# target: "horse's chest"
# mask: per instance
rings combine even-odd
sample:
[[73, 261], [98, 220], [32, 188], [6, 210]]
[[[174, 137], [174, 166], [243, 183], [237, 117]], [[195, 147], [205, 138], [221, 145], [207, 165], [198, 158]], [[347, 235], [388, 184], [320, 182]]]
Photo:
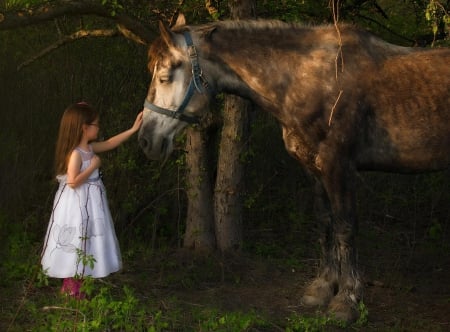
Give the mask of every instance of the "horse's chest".
[[293, 130], [293, 129], [282, 126], [282, 130], [283, 138], [285, 145], [286, 149], [291, 155], [302, 163], [305, 167], [310, 168], [314, 168], [317, 154], [317, 148], [307, 137], [303, 137]]

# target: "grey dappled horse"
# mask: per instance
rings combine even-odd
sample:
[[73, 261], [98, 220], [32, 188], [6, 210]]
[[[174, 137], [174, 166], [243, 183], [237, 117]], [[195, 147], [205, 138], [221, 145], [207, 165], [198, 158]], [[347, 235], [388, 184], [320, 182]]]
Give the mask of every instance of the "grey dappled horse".
[[160, 24], [161, 35], [151, 46], [149, 52], [149, 68], [153, 76], [145, 103], [144, 121], [139, 134], [139, 142], [148, 158], [157, 160], [166, 159], [173, 149], [172, 137], [188, 124], [198, 122], [211, 97], [220, 92], [235, 94], [247, 98], [275, 116], [281, 125], [286, 149], [315, 178], [316, 208], [317, 216], [325, 228], [320, 240], [322, 250], [321, 265], [316, 279], [306, 288], [302, 301], [305, 305], [328, 305], [328, 309], [340, 319], [351, 321], [358, 317], [357, 303], [361, 300], [363, 286], [356, 262], [355, 234], [356, 230], [355, 199], [355, 176], [357, 171], [366, 170], [401, 172], [419, 172], [448, 168], [450, 160], [450, 49], [427, 50], [395, 46], [348, 25], [311, 27], [272, 21], [257, 21], [217, 22], [196, 26], [186, 26], [182, 15], [172, 31]]

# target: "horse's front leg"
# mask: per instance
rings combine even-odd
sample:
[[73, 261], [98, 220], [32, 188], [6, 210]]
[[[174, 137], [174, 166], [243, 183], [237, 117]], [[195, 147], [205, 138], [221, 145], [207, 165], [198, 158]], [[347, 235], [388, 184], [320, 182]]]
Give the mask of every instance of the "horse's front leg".
[[[325, 193], [318, 197], [318, 205], [317, 212], [322, 213], [320, 220], [325, 223], [324, 232], [321, 238], [322, 252], [321, 270], [319, 276], [305, 291], [304, 302], [308, 305], [308, 296], [314, 291], [317, 298], [322, 300], [324, 305], [329, 300], [328, 306], [329, 310], [336, 318], [346, 321], [354, 321], [359, 317], [358, 304], [362, 296], [362, 286], [356, 263], [356, 250], [355, 246], [356, 224], [354, 187], [355, 173], [350, 166], [340, 168], [338, 163], [334, 163], [328, 169], [324, 164], [321, 181]], [[328, 214], [322, 214], [328, 210], [332, 211]], [[317, 191], [320, 195], [320, 186]]]
[[306, 287], [302, 299], [302, 303], [308, 306], [323, 306], [328, 305], [330, 301], [336, 294], [338, 290], [338, 285], [339, 275], [337, 267], [333, 262], [332, 250], [334, 241], [334, 230], [332, 226], [332, 213], [329, 200], [327, 195], [320, 180], [314, 178], [314, 210], [318, 225], [319, 233], [319, 241], [321, 250], [321, 254], [319, 272], [316, 278]]

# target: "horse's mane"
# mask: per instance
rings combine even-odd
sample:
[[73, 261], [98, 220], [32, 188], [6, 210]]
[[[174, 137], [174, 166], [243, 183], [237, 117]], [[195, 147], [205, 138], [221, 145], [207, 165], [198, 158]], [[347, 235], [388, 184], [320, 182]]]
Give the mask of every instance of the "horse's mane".
[[[273, 31], [277, 30], [281, 32], [295, 28], [309, 27], [307, 25], [299, 23], [288, 23], [277, 20], [270, 20], [257, 19], [253, 20], [229, 20], [209, 23], [193, 26], [182, 26], [173, 28], [174, 32], [180, 33], [187, 30], [191, 30], [199, 32], [218, 30], [223, 31], [238, 31], [241, 33], [249, 33], [253, 31], [269, 30]], [[155, 61], [167, 52], [167, 46], [160, 37], [157, 37], [151, 45], [148, 52], [148, 68], [151, 73], [154, 69]]]
[[277, 20], [254, 19], [256, 20], [230, 20], [218, 22], [211, 23], [211, 25], [214, 25], [219, 28], [229, 29], [233, 30], [237, 29], [242, 30], [250, 30], [273, 29], [288, 29], [302, 27], [307, 27], [307, 25], [300, 23], [292, 23], [294, 22], [289, 23]]
[[309, 24], [300, 23], [294, 22], [289, 22], [289, 23], [278, 20], [256, 19], [251, 20], [229, 20], [209, 23], [191, 28], [196, 31], [209, 30], [214, 29], [226, 31], [238, 31], [244, 33], [250, 33], [254, 31], [260, 31], [269, 30], [274, 32], [278, 31], [283, 32], [287, 30], [306, 29], [312, 29], [319, 28], [325, 26], [316, 26]]
[[158, 58], [159, 58], [166, 52], [168, 48], [165, 42], [164, 43], [162, 39], [159, 35], [153, 42], [150, 46], [150, 47], [148, 51], [148, 62], [147, 67], [150, 73], [152, 73], [154, 69], [155, 64]]
[[[253, 34], [259, 35], [260, 40], [265, 39], [267, 47], [281, 41], [282, 41], [290, 35], [299, 38], [311, 38], [318, 43], [320, 38], [322, 43], [330, 42], [334, 43], [338, 38], [342, 38], [343, 43], [349, 45], [363, 45], [369, 53], [373, 51], [373, 56], [377, 57], [391, 54], [408, 53], [412, 49], [389, 43], [381, 39], [370, 31], [361, 28], [356, 25], [344, 22], [337, 25], [331, 24], [316, 24], [296, 22], [286, 22], [278, 20], [256, 19], [253, 20], [230, 20], [208, 23], [203, 25], [193, 26], [187, 28], [200, 33], [208, 33], [208, 31], [217, 31], [221, 34], [234, 37], [230, 40], [235, 40], [244, 36], [246, 39]], [[221, 47], [220, 43], [214, 43], [215, 47]], [[383, 52], [371, 49], [383, 48]]]
[[[188, 30], [205, 36], [215, 31], [224, 36], [232, 36], [236, 38], [241, 38], [237, 36], [246, 36], [245, 38], [253, 34], [257, 34], [261, 37], [266, 39], [268, 46], [274, 42], [284, 40], [283, 36], [294, 35], [305, 34], [304, 36], [318, 36], [314, 34], [321, 31], [333, 32], [326, 35], [335, 38], [336, 31], [334, 31], [337, 27], [331, 24], [323, 24], [317, 25], [305, 23], [293, 22], [286, 22], [278, 20], [256, 19], [251, 20], [229, 20], [212, 22], [198, 25], [185, 25], [172, 28], [174, 32], [179, 33]], [[167, 46], [160, 37], [157, 37], [149, 49], [148, 56], [148, 69], [152, 72], [156, 61], [167, 53]], [[347, 31], [352, 30], [354, 34], [350, 34], [357, 38], [367, 39], [371, 34], [367, 31], [360, 29], [352, 24], [340, 23], [338, 28]], [[308, 32], [316, 32], [312, 35], [308, 34]]]

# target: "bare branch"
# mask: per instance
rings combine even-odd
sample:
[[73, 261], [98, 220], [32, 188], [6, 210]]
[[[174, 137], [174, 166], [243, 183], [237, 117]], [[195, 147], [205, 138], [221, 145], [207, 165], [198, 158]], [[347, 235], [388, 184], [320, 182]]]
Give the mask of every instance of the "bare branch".
[[415, 41], [404, 36], [396, 32], [392, 29], [378, 21], [370, 17], [360, 14], [357, 15], [357, 16], [362, 19], [375, 24], [380, 28], [399, 38], [412, 44], [415, 42]]
[[22, 63], [17, 67], [17, 70], [20, 70], [29, 65], [35, 61], [45, 56], [56, 49], [62, 46], [75, 41], [83, 38], [98, 37], [110, 37], [119, 35], [119, 31], [115, 29], [109, 29], [107, 30], [90, 30], [92, 31], [84, 30], [80, 30], [70, 35], [64, 37], [47, 47], [29, 59]]
[[0, 12], [0, 30], [9, 30], [41, 23], [63, 16], [69, 16], [92, 15], [108, 18], [125, 28], [146, 43], [150, 43], [156, 36], [156, 32], [150, 29], [135, 17], [122, 13], [117, 13], [113, 14], [111, 10], [98, 3], [80, 0], [79, 1], [61, 0], [43, 4], [35, 8], [12, 12]]
[[148, 42], [144, 40], [139, 36], [135, 34], [124, 26], [125, 25], [119, 24], [117, 26], [119, 32], [125, 37], [139, 44], [143, 44], [144, 45], [148, 44]]

